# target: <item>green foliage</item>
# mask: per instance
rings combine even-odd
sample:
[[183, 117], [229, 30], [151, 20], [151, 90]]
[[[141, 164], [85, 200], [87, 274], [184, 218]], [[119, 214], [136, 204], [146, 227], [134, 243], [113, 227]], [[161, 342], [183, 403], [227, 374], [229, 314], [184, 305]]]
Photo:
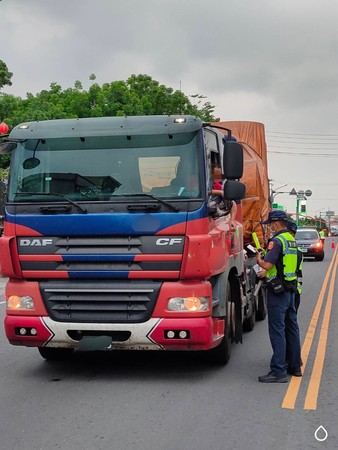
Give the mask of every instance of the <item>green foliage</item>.
[[306, 217], [307, 218], [302, 218], [300, 222], [300, 226], [305, 226], [316, 227], [318, 230], [319, 231], [324, 228], [328, 228], [326, 221], [322, 219], [318, 218]]
[[186, 114], [193, 114], [205, 121], [213, 121], [217, 120], [213, 115], [214, 107], [208, 102], [202, 103], [205, 97], [198, 94], [188, 97], [180, 91], [176, 91], [161, 84], [146, 74], [132, 75], [125, 81], [114, 81], [110, 83], [105, 83], [101, 86], [94, 82], [97, 77], [92, 73], [88, 78], [93, 82], [88, 91], [84, 90], [81, 81], [76, 80], [73, 88], [62, 89], [60, 85], [55, 82], [51, 83], [50, 90], [44, 90], [34, 95], [28, 92], [25, 99], [6, 94], [0, 94], [0, 118], [9, 124], [11, 128], [19, 123], [27, 121], [56, 119], [63, 118], [76, 118], [106, 116], [137, 115]]
[[[198, 94], [188, 97], [180, 91], [164, 86], [146, 74], [132, 75], [125, 81], [114, 81], [110, 83], [104, 83], [101, 87], [95, 82], [96, 78], [95, 74], [90, 74], [89, 79], [92, 83], [88, 91], [84, 90], [81, 81], [76, 80], [73, 88], [63, 89], [57, 82], [52, 82], [49, 90], [44, 90], [37, 94], [27, 93], [25, 100], [11, 95], [0, 93], [0, 119], [6, 122], [12, 128], [22, 122], [69, 118], [101, 117], [106, 116], [186, 114], [196, 115], [206, 122], [219, 120], [213, 116], [214, 106], [207, 102], [203, 103], [205, 97]], [[0, 87], [5, 84], [11, 84], [10, 79], [12, 75], [8, 70], [6, 65], [0, 60]], [[7, 155], [0, 157], [0, 168], [6, 169], [9, 163]]]
[[11, 72], [9, 72], [7, 65], [1, 59], [0, 62], [0, 90], [3, 86], [7, 85], [11, 86], [12, 84], [11, 79], [13, 75], [13, 73]]

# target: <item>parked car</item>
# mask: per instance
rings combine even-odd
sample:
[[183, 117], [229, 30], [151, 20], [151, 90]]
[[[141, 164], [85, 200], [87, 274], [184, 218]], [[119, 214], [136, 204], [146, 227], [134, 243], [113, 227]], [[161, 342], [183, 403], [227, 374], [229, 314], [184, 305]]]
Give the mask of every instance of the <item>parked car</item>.
[[303, 253], [304, 258], [314, 257], [316, 261], [323, 261], [324, 257], [324, 240], [321, 240], [318, 232], [315, 228], [307, 227], [299, 227], [295, 236], [295, 238], [299, 247]]

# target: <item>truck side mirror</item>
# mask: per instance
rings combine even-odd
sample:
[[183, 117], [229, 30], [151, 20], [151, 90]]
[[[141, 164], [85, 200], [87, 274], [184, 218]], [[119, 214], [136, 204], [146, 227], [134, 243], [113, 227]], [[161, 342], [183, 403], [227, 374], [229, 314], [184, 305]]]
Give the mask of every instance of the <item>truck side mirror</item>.
[[227, 200], [239, 200], [245, 198], [246, 194], [246, 185], [241, 182], [237, 180], [227, 180], [224, 185], [224, 198]]
[[1, 141], [0, 142], [0, 154], [3, 154], [10, 153], [17, 148], [17, 144], [18, 143], [5, 140]]
[[38, 158], [32, 157], [25, 160], [24, 160], [22, 165], [24, 169], [30, 170], [35, 168], [40, 165], [40, 161]]
[[223, 159], [223, 169], [224, 175], [226, 179], [237, 179], [237, 180], [241, 178], [243, 174], [243, 150], [242, 145], [237, 142], [231, 141], [226, 141], [223, 139], [224, 146]]

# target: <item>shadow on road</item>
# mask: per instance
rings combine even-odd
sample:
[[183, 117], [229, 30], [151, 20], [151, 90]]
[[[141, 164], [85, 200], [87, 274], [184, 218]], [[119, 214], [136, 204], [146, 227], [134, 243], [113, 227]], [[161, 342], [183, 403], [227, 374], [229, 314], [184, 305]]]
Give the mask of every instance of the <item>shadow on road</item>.
[[58, 382], [67, 379], [83, 381], [84, 379], [88, 381], [97, 380], [121, 380], [134, 379], [173, 380], [179, 378], [189, 378], [197, 380], [201, 377], [211, 375], [222, 369], [222, 366], [209, 363], [203, 361], [203, 356], [198, 352], [172, 352], [150, 351], [123, 351], [101, 352], [85, 352], [75, 351], [69, 360], [54, 362], [44, 360], [37, 354], [34, 360], [35, 365], [32, 365], [32, 360], [24, 376], [37, 376], [41, 378], [47, 377], [49, 381]]

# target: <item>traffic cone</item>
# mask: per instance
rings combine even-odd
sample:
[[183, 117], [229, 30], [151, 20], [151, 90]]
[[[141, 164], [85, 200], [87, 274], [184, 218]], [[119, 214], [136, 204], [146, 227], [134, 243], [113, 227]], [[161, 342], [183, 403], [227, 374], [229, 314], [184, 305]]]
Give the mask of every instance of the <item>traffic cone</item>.
[[331, 248], [334, 249], [335, 248], [334, 239], [332, 239]]

